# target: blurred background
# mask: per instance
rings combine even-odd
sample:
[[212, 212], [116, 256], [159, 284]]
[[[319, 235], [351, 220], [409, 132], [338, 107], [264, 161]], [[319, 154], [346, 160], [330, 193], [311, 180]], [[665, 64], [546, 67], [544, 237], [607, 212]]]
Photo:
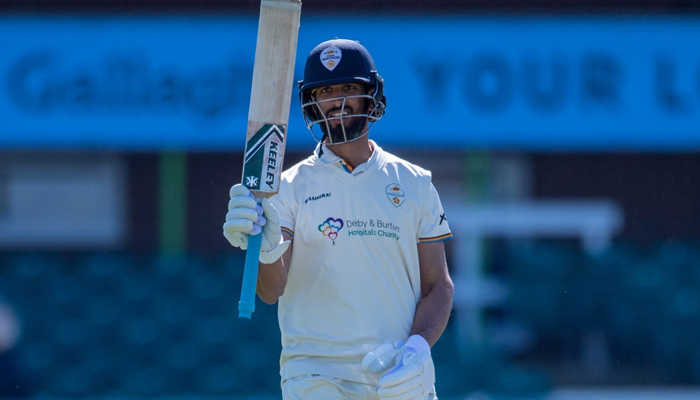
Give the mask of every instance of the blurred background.
[[[296, 71], [299, 80], [306, 55], [317, 43], [337, 36], [360, 40], [372, 54], [386, 82], [387, 115], [369, 134], [385, 149], [431, 170], [455, 238], [446, 245], [455, 288], [454, 311], [444, 336], [434, 347], [440, 399], [700, 399], [700, 324], [700, 0], [624, 0], [356, 0], [352, 2], [306, 0], [303, 7]], [[230, 186], [240, 180], [259, 4], [257, 0], [1, 0], [0, 5], [0, 398], [202, 398], [279, 399], [279, 334], [275, 307], [258, 302], [252, 321], [236, 317], [243, 256], [220, 235]], [[289, 167], [312, 152], [314, 143], [303, 123], [294, 91], [285, 165]]]

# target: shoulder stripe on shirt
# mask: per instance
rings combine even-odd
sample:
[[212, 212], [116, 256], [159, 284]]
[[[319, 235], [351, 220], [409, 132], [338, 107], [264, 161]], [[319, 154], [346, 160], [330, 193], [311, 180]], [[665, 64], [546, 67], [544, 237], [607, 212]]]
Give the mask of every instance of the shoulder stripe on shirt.
[[453, 238], [452, 233], [448, 233], [446, 234], [435, 237], [427, 238], [419, 238], [419, 242], [422, 243], [427, 243], [443, 241], [447, 241]]
[[281, 229], [284, 233], [285, 232], [292, 237], [294, 236], [294, 232], [290, 229], [283, 226], [282, 225]]

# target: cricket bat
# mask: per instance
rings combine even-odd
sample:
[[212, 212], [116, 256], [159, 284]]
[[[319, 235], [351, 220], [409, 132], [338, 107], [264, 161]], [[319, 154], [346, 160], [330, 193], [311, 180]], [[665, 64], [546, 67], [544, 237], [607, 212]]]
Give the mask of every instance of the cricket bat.
[[[301, 0], [262, 0], [259, 19], [247, 130], [242, 182], [253, 194], [257, 199], [274, 196], [279, 190], [279, 181], [282, 170], [294, 77], [294, 69], [301, 9]], [[239, 317], [251, 318], [255, 305], [258, 265], [262, 234], [250, 235], [246, 255], [239, 308]]]

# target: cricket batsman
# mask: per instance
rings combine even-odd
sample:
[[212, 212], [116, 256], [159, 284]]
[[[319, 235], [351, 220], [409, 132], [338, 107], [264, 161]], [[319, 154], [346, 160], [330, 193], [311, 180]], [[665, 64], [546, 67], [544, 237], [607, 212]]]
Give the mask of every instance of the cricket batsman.
[[259, 261], [257, 295], [268, 304], [278, 303], [278, 316], [282, 340], [280, 366], [282, 397], [286, 400], [377, 399], [389, 400], [436, 399], [435, 374], [431, 351], [447, 325], [452, 306], [453, 284], [448, 272], [443, 242], [453, 238], [438, 194], [432, 183], [430, 172], [383, 150], [368, 134], [370, 127], [384, 116], [386, 104], [384, 83], [368, 50], [357, 41], [336, 38], [319, 44], [308, 55], [302, 80], [299, 84], [302, 112], [308, 127], [318, 144], [309, 157], [283, 172], [278, 194], [258, 203], [244, 185], [236, 184], [231, 188], [224, 235], [234, 247], [247, 249], [248, 235], [263, 232]]

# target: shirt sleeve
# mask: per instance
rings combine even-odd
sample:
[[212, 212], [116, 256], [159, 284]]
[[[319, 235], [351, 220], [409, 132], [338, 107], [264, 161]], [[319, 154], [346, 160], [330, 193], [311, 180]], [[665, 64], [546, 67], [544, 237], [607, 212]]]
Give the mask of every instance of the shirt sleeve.
[[428, 176], [428, 188], [425, 193], [421, 210], [422, 214], [418, 226], [418, 243], [444, 242], [452, 239], [452, 234], [449, 227], [443, 207], [436, 189]]
[[287, 182], [283, 180], [280, 185], [280, 189], [278, 194], [270, 198], [270, 202], [278, 212], [279, 216], [279, 221], [282, 231], [287, 233], [293, 237], [295, 228], [295, 215], [294, 211], [296, 208], [293, 203], [293, 198], [291, 185]]

